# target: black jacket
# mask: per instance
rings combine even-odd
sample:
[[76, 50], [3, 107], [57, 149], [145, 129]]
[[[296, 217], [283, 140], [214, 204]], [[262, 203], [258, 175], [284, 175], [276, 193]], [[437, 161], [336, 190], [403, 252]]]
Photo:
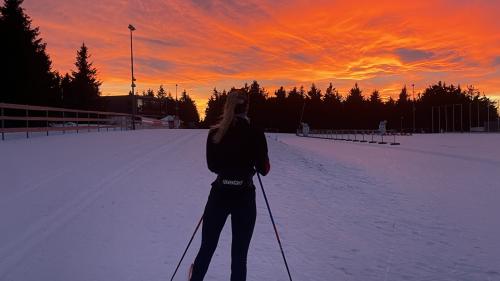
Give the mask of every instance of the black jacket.
[[208, 169], [222, 177], [230, 179], [247, 179], [252, 177], [255, 173], [255, 168], [260, 174], [265, 175], [269, 172], [270, 168], [266, 138], [262, 131], [252, 126], [247, 119], [236, 117], [234, 125], [229, 128], [220, 143], [214, 144], [213, 137], [217, 129], [210, 130], [207, 141], [206, 150]]

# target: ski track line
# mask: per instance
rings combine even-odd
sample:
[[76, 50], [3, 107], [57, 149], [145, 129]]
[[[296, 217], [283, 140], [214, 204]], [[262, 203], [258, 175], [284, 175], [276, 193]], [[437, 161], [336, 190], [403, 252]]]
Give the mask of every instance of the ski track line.
[[47, 238], [60, 227], [69, 221], [97, 199], [105, 191], [115, 183], [122, 179], [122, 176], [131, 172], [151, 159], [149, 158], [160, 153], [164, 153], [176, 148], [178, 144], [192, 137], [191, 133], [179, 138], [175, 139], [174, 142], [168, 143], [154, 149], [141, 157], [134, 160], [130, 163], [107, 176], [101, 181], [95, 184], [95, 186], [67, 203], [52, 214], [34, 224], [29, 230], [22, 235], [15, 241], [6, 246], [0, 250], [1, 263], [0, 272], [0, 280], [4, 278], [22, 259], [27, 253], [32, 248]]
[[[66, 172], [70, 171], [75, 169], [68, 168], [64, 169], [65, 168], [58, 170], [41, 178], [35, 179], [22, 185], [22, 187], [18, 188], [21, 190], [7, 197], [1, 198], [6, 200], [7, 201], [14, 197], [17, 197], [24, 194], [25, 193], [30, 191], [30, 189], [37, 189], [39, 186], [51, 181], [52, 180], [62, 175]], [[26, 145], [35, 145], [30, 142], [30, 143]]]
[[[392, 244], [389, 248], [389, 255], [387, 261], [385, 273], [384, 277], [384, 281], [387, 281], [389, 276], [390, 271], [392, 264], [392, 258], [394, 254], [394, 243], [392, 243]], [[396, 223], [394, 221], [393, 226], [393, 236], [396, 236], [394, 235], [396, 227]], [[392, 242], [394, 242], [393, 238], [392, 240], [391, 238]]]
[[[87, 200], [91, 197], [97, 200], [98, 196], [92, 196], [92, 192], [100, 194], [99, 188], [103, 186], [102, 190], [106, 189], [105, 187], [119, 180], [123, 172], [127, 173], [138, 167], [149, 159], [149, 156], [168, 151], [172, 148], [162, 151], [158, 151], [165, 147], [172, 145], [175, 148], [174, 144], [182, 141], [191, 135], [186, 135], [186, 137], [180, 138], [174, 143], [170, 143], [162, 146], [148, 153], [144, 156], [137, 159], [125, 167], [115, 172], [97, 184], [98, 186], [73, 199], [70, 203], [66, 204], [68, 207], [62, 207], [46, 218], [38, 222], [27, 232], [19, 239], [17, 239], [18, 242], [3, 248], [13, 248], [13, 246], [20, 244], [24, 241], [28, 240], [29, 243], [22, 243], [25, 244], [33, 244], [33, 246], [25, 246], [23, 250], [27, 251], [43, 239], [30, 240], [30, 236], [33, 236], [40, 232], [39, 230], [45, 228], [45, 238], [49, 236], [55, 229], [66, 221], [78, 214], [77, 210], [82, 210], [95, 200]], [[73, 212], [70, 212], [71, 206], [77, 206]], [[80, 201], [88, 202], [88, 204], [78, 203]], [[45, 227], [52, 223], [51, 227]], [[63, 221], [60, 223], [56, 223], [59, 221]], [[64, 219], [59, 219], [60, 216]], [[18, 254], [21, 258], [23, 256]]]
[[[382, 208], [376, 214], [372, 216], [370, 220], [364, 222], [362, 226], [365, 230], [370, 229], [371, 232], [379, 233], [382, 236], [371, 237], [373, 243], [380, 244], [377, 237], [386, 239], [387, 235], [384, 230], [389, 222], [395, 223], [395, 219], [393, 214], [387, 212], [385, 207], [389, 202], [405, 200], [401, 194], [392, 192], [384, 187], [387, 184], [379, 179], [367, 176], [363, 169], [356, 167], [347, 166], [341, 163], [333, 161], [329, 163], [327, 159], [312, 157], [306, 152], [301, 151], [300, 147], [290, 146], [296, 148], [290, 150], [288, 144], [282, 142], [278, 140], [272, 139], [277, 141], [289, 155], [293, 154], [295, 166], [286, 168], [296, 170], [295, 174], [301, 171], [310, 169], [319, 173], [315, 179], [313, 192], [307, 195], [307, 199], [315, 202], [315, 207], [306, 211], [310, 217], [314, 217], [318, 214], [322, 214], [322, 220], [333, 221], [337, 228], [353, 227], [357, 228], [361, 227], [355, 223], [367, 210], [363, 207], [363, 212], [359, 214], [355, 213], [351, 214], [350, 209], [340, 208], [334, 206], [343, 206], [342, 198], [349, 197], [351, 201], [355, 196], [357, 202], [364, 206], [368, 206], [365, 201], [369, 200]], [[348, 279], [356, 278], [346, 269], [353, 269], [346, 266], [343, 262], [337, 265], [337, 271], [349, 275]], [[357, 249], [338, 249], [336, 255], [341, 255], [335, 259], [344, 257], [348, 258], [352, 256], [352, 251]], [[348, 178], [352, 177], [359, 178], [361, 186], [353, 190], [350, 182], [344, 178]], [[297, 185], [311, 185], [308, 179], [298, 179], [292, 184]], [[382, 194], [367, 193], [365, 189], [367, 187], [381, 189]], [[299, 196], [304, 196], [303, 191], [294, 189], [287, 192], [293, 193]], [[376, 263], [370, 265], [370, 268], [381, 273], [383, 278], [384, 272], [380, 272]], [[280, 155], [276, 155], [278, 163], [287, 160], [281, 158]], [[333, 192], [336, 196], [331, 196], [323, 197], [329, 192]], [[291, 250], [301, 252], [299, 248], [291, 246]], [[386, 259], [386, 270], [390, 267], [387, 263], [392, 261], [389, 257], [389, 261]], [[344, 218], [344, 221], [339, 221], [339, 218]], [[395, 232], [392, 226], [390, 232]], [[385, 272], [386, 279], [389, 272]], [[336, 235], [342, 235], [342, 233], [336, 233]], [[283, 181], [288, 180], [284, 177]], [[332, 178], [336, 180], [333, 183]]]
[[[41, 179], [35, 183], [32, 182], [24, 184], [20, 191], [9, 196], [5, 197], [2, 203], [4, 203], [15, 200], [18, 198], [23, 196], [28, 193], [35, 191], [41, 187], [64, 175], [64, 174], [69, 173], [89, 167], [101, 161], [100, 159], [93, 159], [93, 161], [87, 162], [84, 167], [63, 168], [63, 169], [59, 171]], [[121, 152], [133, 151], [138, 148], [144, 145], [149, 145], [145, 142], [134, 145], [125, 147], [118, 152], [118, 157], [122, 156]]]
[[[451, 263], [452, 272], [439, 266], [450, 264], [451, 257], [448, 253], [454, 244], [472, 240], [465, 238], [456, 240], [451, 244], [446, 241], [453, 237], [451, 233], [458, 232], [464, 237], [472, 235], [468, 230], [461, 227], [457, 227], [448, 221], [434, 215], [434, 209], [429, 209], [428, 202], [422, 202], [414, 199], [403, 193], [394, 191], [392, 187], [398, 183], [393, 183], [390, 178], [367, 176], [363, 169], [355, 166], [351, 167], [342, 162], [338, 163], [333, 159], [322, 159], [320, 153], [309, 151], [307, 147], [280, 141], [276, 136], [271, 139], [295, 149], [290, 151], [283, 150], [289, 154], [296, 155], [293, 159], [294, 164], [286, 168], [290, 175], [305, 170], [312, 169], [316, 171], [315, 181], [308, 183], [308, 179], [295, 179], [291, 180], [283, 177], [283, 183], [297, 181], [293, 184], [314, 185], [314, 190], [318, 190], [320, 196], [327, 194], [319, 191], [328, 188], [335, 188], [338, 196], [331, 198], [315, 197], [313, 192], [305, 199], [309, 200], [313, 199], [318, 202], [313, 209], [306, 209], [310, 213], [315, 213], [323, 203], [329, 203], [337, 212], [333, 217], [328, 205], [324, 205], [322, 219], [342, 218], [336, 228], [355, 229], [357, 233], [369, 232], [377, 235], [367, 239], [373, 244], [378, 244], [377, 249], [387, 257], [379, 261], [363, 263], [379, 273], [372, 275], [368, 272], [359, 272], [358, 278], [362, 277], [366, 280], [433, 280], [437, 278], [445, 280], [484, 280], [490, 277], [486, 267], [468, 261], [467, 266], [474, 267], [475, 273], [462, 268], [458, 262]], [[347, 197], [349, 202], [363, 206], [377, 206], [376, 213], [369, 215], [369, 220], [359, 222], [360, 216], [367, 215], [369, 210], [365, 207], [361, 208], [358, 213], [349, 214], [350, 208], [340, 209], [334, 205], [346, 206], [340, 200]], [[364, 179], [356, 181], [361, 185], [349, 193], [346, 188], [351, 188], [352, 182], [346, 181], [349, 177], [357, 178], [361, 175]], [[402, 259], [398, 256], [409, 247], [418, 247], [413, 255]], [[347, 258], [352, 255], [342, 247], [337, 251], [341, 257]], [[484, 160], [460, 156], [450, 158], [475, 162]], [[471, 253], [472, 249], [465, 249], [464, 253], [470, 253], [470, 259], [480, 258], [480, 253]], [[389, 149], [406, 150], [416, 153], [430, 154], [430, 151], [415, 151], [407, 149], [389, 147]], [[287, 191], [301, 197], [301, 192], [294, 187]], [[360, 270], [356, 266], [347, 264], [347, 269]], [[482, 274], [482, 279], [475, 278], [473, 274]], [[277, 153], [274, 160], [283, 161]], [[390, 245], [388, 251], [382, 251], [386, 245]], [[389, 221], [394, 227], [387, 228]], [[437, 155], [443, 157], [450, 157], [450, 155]], [[328, 174], [326, 182], [323, 174]], [[495, 164], [490, 161], [484, 161], [488, 164]], [[310, 157], [314, 153], [319, 157]], [[435, 252], [444, 254], [435, 256]], [[341, 261], [338, 265], [346, 266]], [[372, 193], [375, 188], [378, 193]], [[379, 224], [380, 220], [387, 221]], [[335, 262], [328, 265], [335, 266]], [[348, 242], [347, 247], [352, 246]]]

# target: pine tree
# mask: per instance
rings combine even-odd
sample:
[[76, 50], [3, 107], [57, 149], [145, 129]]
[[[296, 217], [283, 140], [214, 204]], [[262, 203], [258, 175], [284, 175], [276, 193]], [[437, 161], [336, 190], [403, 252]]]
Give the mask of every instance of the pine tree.
[[159, 89], [157, 90], [156, 97], [158, 100], [160, 107], [160, 114], [164, 116], [164, 115], [168, 115], [168, 106], [167, 93], [163, 87], [163, 85], [160, 85]]
[[399, 105], [404, 105], [408, 103], [409, 102], [409, 98], [408, 97], [406, 85], [401, 89], [397, 103]]
[[160, 85], [160, 86], [157, 92], [156, 97], [161, 100], [166, 99], [167, 95], [166, 91], [164, 90], [163, 85]]
[[284, 100], [286, 97], [286, 93], [285, 89], [281, 86], [278, 90], [275, 91], [275, 95], [278, 100]]
[[248, 115], [254, 125], [263, 128], [267, 127], [269, 124], [269, 119], [261, 113], [267, 111], [266, 98], [266, 94], [265, 90], [261, 87], [257, 81], [253, 81], [248, 90], [249, 94], [249, 110]]
[[183, 121], [185, 126], [191, 128], [193, 128], [197, 126], [200, 120], [195, 101], [191, 99], [191, 97], [187, 94], [188, 93], [184, 90], [181, 95], [180, 99], [179, 100], [179, 118]]
[[223, 111], [224, 104], [227, 96], [227, 94], [225, 90], [221, 93], [214, 87], [213, 92], [208, 101], [207, 106], [205, 112], [204, 127], [210, 127], [216, 124], [219, 120], [222, 115]]
[[322, 104], [323, 109], [322, 113], [324, 117], [322, 126], [326, 128], [334, 128], [339, 129], [342, 127], [340, 123], [342, 112], [342, 98], [336, 88], [334, 88], [332, 83], [330, 83], [328, 88], [327, 88], [323, 97]]
[[149, 97], [153, 97], [155, 96], [154, 92], [155, 91], [149, 88], [143, 95]]
[[61, 103], [63, 107], [70, 107], [72, 102], [71, 101], [71, 85], [72, 79], [71, 77], [67, 72], [64, 77], [63, 76], [60, 83], [61, 95]]
[[369, 100], [372, 106], [374, 106], [381, 105], [382, 103], [380, 95], [378, 90], [374, 90], [370, 96]]
[[366, 118], [365, 117], [366, 111], [364, 110], [365, 101], [362, 95], [362, 90], [359, 88], [357, 83], [355, 83], [354, 87], [350, 90], [348, 95], [344, 103], [346, 112], [345, 117], [345, 121], [347, 128], [362, 129], [365, 125]]
[[362, 103], [364, 99], [362, 95], [362, 90], [359, 88], [357, 83], [355, 83], [355, 86], [350, 90], [348, 95], [346, 99], [346, 103], [359, 104], [361, 104]]
[[302, 86], [298, 91], [297, 87], [293, 87], [288, 93], [286, 100], [286, 111], [287, 115], [285, 119], [287, 126], [283, 129], [292, 133], [299, 125], [302, 114], [302, 109], [305, 101], [304, 96], [304, 91]]
[[72, 72], [71, 86], [70, 92], [72, 103], [72, 107], [82, 109], [98, 109], [99, 107], [100, 88], [101, 83], [97, 78], [97, 70], [89, 60], [90, 56], [87, 47], [84, 42], [78, 51], [77, 50], [76, 63], [75, 61], [76, 70]]
[[303, 120], [311, 126], [315, 128], [323, 128], [323, 124], [324, 116], [320, 113], [323, 111], [322, 104], [322, 97], [321, 90], [317, 88], [313, 82], [310, 89], [307, 93], [306, 102]]
[[311, 85], [311, 89], [307, 92], [308, 97], [312, 100], [316, 100], [317, 101], [321, 100], [322, 97], [321, 90], [317, 88], [315, 84], [314, 83]]
[[0, 44], [0, 85], [2, 85], [2, 90], [0, 94], [0, 101], [25, 104], [33, 104], [50, 105], [57, 104], [59, 99], [58, 86], [58, 80], [56, 74], [52, 70], [52, 63], [46, 51], [46, 45], [39, 36], [40, 35], [39, 28], [31, 26], [32, 21], [21, 6], [24, 0], [4, 0], [4, 4], [0, 9], [0, 33], [2, 37], [2, 41]]

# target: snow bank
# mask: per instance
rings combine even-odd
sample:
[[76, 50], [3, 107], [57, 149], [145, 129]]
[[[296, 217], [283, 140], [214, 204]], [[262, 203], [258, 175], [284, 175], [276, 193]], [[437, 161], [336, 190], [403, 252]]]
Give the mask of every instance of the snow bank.
[[[272, 168], [271, 174], [263, 179], [278, 227], [294, 280], [500, 280], [500, 227], [498, 221], [500, 193], [498, 188], [500, 181], [500, 135], [419, 135], [401, 138], [401, 146], [395, 147], [306, 138], [283, 134], [269, 134], [268, 139]], [[61, 135], [28, 139], [13, 139], [0, 143], [0, 280], [168, 280], [202, 212], [214, 175], [207, 170], [204, 158], [204, 144], [207, 132], [203, 130], [141, 130]], [[248, 280], [288, 280], [261, 193], [257, 192], [258, 218], [249, 254]], [[228, 220], [205, 280], [229, 280], [230, 229]], [[200, 240], [198, 234], [176, 280], [185, 280], [188, 263], [194, 259]]]

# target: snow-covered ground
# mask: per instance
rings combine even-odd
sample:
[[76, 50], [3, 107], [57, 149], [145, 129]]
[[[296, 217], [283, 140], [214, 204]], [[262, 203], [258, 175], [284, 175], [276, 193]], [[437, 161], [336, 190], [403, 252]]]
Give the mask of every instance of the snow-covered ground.
[[[294, 280], [308, 281], [343, 280], [468, 280], [500, 280], [500, 135], [476, 134], [418, 135], [400, 138], [401, 146], [356, 143], [299, 137], [283, 134], [268, 134], [272, 171], [263, 180], [278, 227]], [[0, 143], [0, 281], [19, 281], [42, 280], [59, 281], [97, 280], [110, 281], [168, 280], [202, 212], [214, 175], [207, 170], [204, 157], [206, 130], [141, 130], [61, 135], [28, 139], [11, 139]], [[249, 254], [248, 280], [288, 280], [262, 196], [259, 189], [257, 193], [258, 218]], [[228, 280], [230, 259], [230, 222], [228, 220], [205, 281]], [[200, 238], [199, 232], [175, 280], [186, 280], [187, 266], [198, 250]]]

